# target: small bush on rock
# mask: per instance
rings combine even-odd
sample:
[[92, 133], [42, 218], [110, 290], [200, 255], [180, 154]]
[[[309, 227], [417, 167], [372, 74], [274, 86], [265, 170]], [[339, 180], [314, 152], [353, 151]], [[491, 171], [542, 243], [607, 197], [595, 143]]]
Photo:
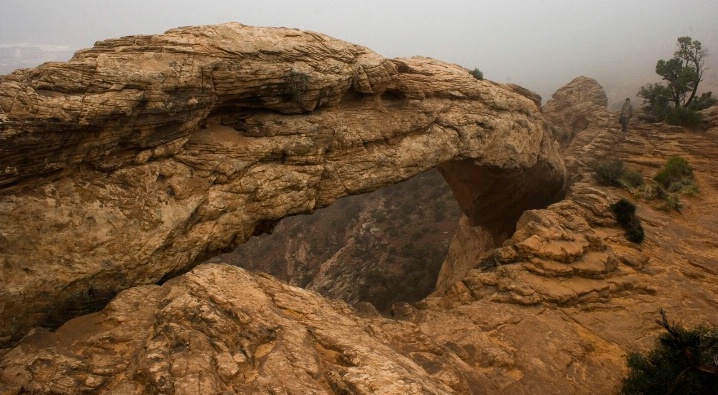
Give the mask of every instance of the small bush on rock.
[[625, 168], [623, 161], [619, 160], [609, 160], [611, 161], [597, 162], [592, 168], [596, 179], [601, 185], [616, 186], [623, 186], [629, 188], [636, 188], [644, 184], [643, 177], [641, 173], [631, 170]]
[[636, 207], [633, 203], [625, 199], [621, 199], [610, 206], [616, 217], [617, 222], [626, 230], [627, 238], [630, 241], [637, 243], [641, 243], [644, 238], [644, 232], [639, 218], [635, 215]]
[[629, 353], [627, 358], [628, 372], [622, 383], [621, 394], [658, 394], [718, 394], [718, 330], [701, 327], [692, 330], [688, 330], [668, 323], [665, 313], [661, 308], [661, 320], [655, 321], [666, 330], [657, 340], [654, 349], [644, 354], [633, 352]]
[[483, 80], [484, 79], [483, 72], [481, 71], [477, 68], [473, 69], [475, 70], [470, 71], [470, 74], [475, 78], [479, 80]]
[[696, 111], [689, 108], [681, 107], [675, 108], [665, 116], [665, 120], [668, 124], [687, 127], [693, 129], [698, 129], [701, 124], [702, 114]]
[[594, 174], [598, 182], [603, 185], [616, 186], [621, 186], [620, 179], [624, 171], [624, 165], [622, 160], [612, 160], [597, 163], [593, 167]]
[[287, 76], [285, 80], [285, 92], [284, 92], [288, 99], [294, 102], [300, 102], [302, 94], [306, 91], [307, 87], [308, 79], [308, 75], [302, 72], [298, 72], [292, 69]]
[[620, 180], [623, 184], [631, 188], [636, 188], [641, 186], [644, 184], [643, 175], [638, 172], [630, 170], [625, 170]]
[[657, 197], [664, 200], [664, 204], [660, 208], [666, 211], [676, 210], [680, 212], [682, 205], [680, 201], [680, 195], [685, 194], [691, 196], [698, 194], [698, 188], [695, 183], [692, 169], [687, 160], [679, 156], [673, 156], [668, 160], [664, 166], [654, 178], [656, 185], [655, 191]]
[[687, 160], [679, 156], [670, 157], [664, 166], [654, 178], [656, 182], [666, 189], [670, 190], [671, 185], [675, 183], [684, 184], [692, 183], [693, 179], [693, 171]]

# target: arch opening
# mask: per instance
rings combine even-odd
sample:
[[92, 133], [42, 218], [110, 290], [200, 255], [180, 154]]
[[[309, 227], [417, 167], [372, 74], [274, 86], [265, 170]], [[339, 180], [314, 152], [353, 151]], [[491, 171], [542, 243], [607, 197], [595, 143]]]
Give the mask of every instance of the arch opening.
[[253, 271], [265, 272], [291, 284], [314, 290], [328, 297], [342, 299], [352, 304], [369, 302], [381, 313], [390, 314], [392, 305], [399, 302], [417, 302], [434, 291], [437, 278], [458, 225], [462, 212], [445, 180], [435, 168], [400, 183], [362, 194], [343, 197], [332, 204], [311, 214], [288, 217], [281, 220], [271, 235], [266, 234], [251, 238], [231, 252], [211, 259], [210, 262], [226, 262]]
[[[535, 183], [547, 182], [534, 174], [477, 165], [471, 160], [447, 162], [402, 182], [371, 192], [343, 197], [332, 204], [311, 214], [286, 217], [278, 223], [271, 234], [256, 235], [231, 252], [212, 258], [209, 262], [225, 262], [253, 271], [265, 272], [293, 285], [311, 289], [329, 297], [342, 299], [351, 304], [369, 303], [381, 313], [390, 314], [393, 304], [401, 302], [416, 302], [462, 278], [469, 269], [470, 262], [478, 262], [481, 254], [497, 246], [512, 235], [518, 219], [525, 210], [542, 208], [562, 198], [555, 186], [546, 185], [546, 193], [536, 193]], [[526, 193], [527, 188], [535, 192]]]

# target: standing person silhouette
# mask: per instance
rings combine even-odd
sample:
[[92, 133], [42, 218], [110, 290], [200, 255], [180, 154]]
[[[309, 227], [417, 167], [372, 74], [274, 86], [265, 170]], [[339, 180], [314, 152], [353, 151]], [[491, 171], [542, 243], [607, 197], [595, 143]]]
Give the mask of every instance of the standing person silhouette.
[[620, 117], [621, 129], [624, 134], [624, 137], [628, 129], [629, 121], [632, 116], [632, 107], [630, 103], [630, 99], [626, 98], [621, 110]]

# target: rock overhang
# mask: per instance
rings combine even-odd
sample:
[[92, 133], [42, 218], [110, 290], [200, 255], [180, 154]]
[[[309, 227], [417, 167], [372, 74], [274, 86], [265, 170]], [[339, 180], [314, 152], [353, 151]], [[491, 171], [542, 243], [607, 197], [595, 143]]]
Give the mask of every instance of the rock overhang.
[[17, 317], [13, 327], [0, 328], [2, 338], [8, 339], [46, 319], [48, 312], [92, 288], [111, 293], [135, 285], [152, 283], [189, 269], [200, 260], [251, 238], [257, 225], [326, 206], [342, 196], [374, 190], [439, 166], [472, 224], [487, 227], [497, 239], [508, 237], [521, 212], [553, 202], [564, 189], [565, 167], [536, 102], [510, 86], [475, 79], [463, 68], [427, 58], [385, 59], [370, 50], [319, 34], [291, 29], [254, 28], [238, 24], [173, 29], [159, 36], [134, 36], [100, 42], [94, 48], [80, 51], [68, 63], [51, 63], [0, 77], [0, 162], [5, 170], [0, 176], [0, 211], [6, 220], [0, 226], [3, 245], [2, 318]]

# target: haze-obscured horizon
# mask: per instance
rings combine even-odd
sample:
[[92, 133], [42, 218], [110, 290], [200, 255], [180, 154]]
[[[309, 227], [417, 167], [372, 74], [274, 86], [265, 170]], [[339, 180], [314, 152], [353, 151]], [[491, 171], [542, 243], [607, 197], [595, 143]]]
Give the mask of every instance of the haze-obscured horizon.
[[[649, 2], [636, 1], [558, 0], [506, 1], [494, 0], [477, 2], [450, 0], [441, 3], [417, 0], [347, 2], [334, 0], [299, 1], [283, 0], [248, 1], [126, 0], [22, 0], [0, 0], [0, 73], [9, 73], [8, 59], [20, 56], [28, 59], [20, 67], [32, 67], [46, 60], [67, 60], [75, 50], [92, 46], [95, 41], [137, 34], [158, 34], [178, 26], [215, 24], [233, 21], [256, 26], [283, 26], [315, 31], [367, 47], [387, 57], [428, 56], [472, 69], [478, 67], [490, 81], [516, 83], [539, 93], [546, 102], [554, 91], [581, 74], [593, 78], [604, 86], [612, 105], [634, 95], [643, 84], [660, 81], [654, 71], [656, 60], [672, 58], [678, 36], [688, 36], [701, 41], [708, 51], [707, 66], [718, 65], [718, 0], [656, 0]], [[712, 67], [706, 73], [700, 91], [718, 91], [718, 67]]]

